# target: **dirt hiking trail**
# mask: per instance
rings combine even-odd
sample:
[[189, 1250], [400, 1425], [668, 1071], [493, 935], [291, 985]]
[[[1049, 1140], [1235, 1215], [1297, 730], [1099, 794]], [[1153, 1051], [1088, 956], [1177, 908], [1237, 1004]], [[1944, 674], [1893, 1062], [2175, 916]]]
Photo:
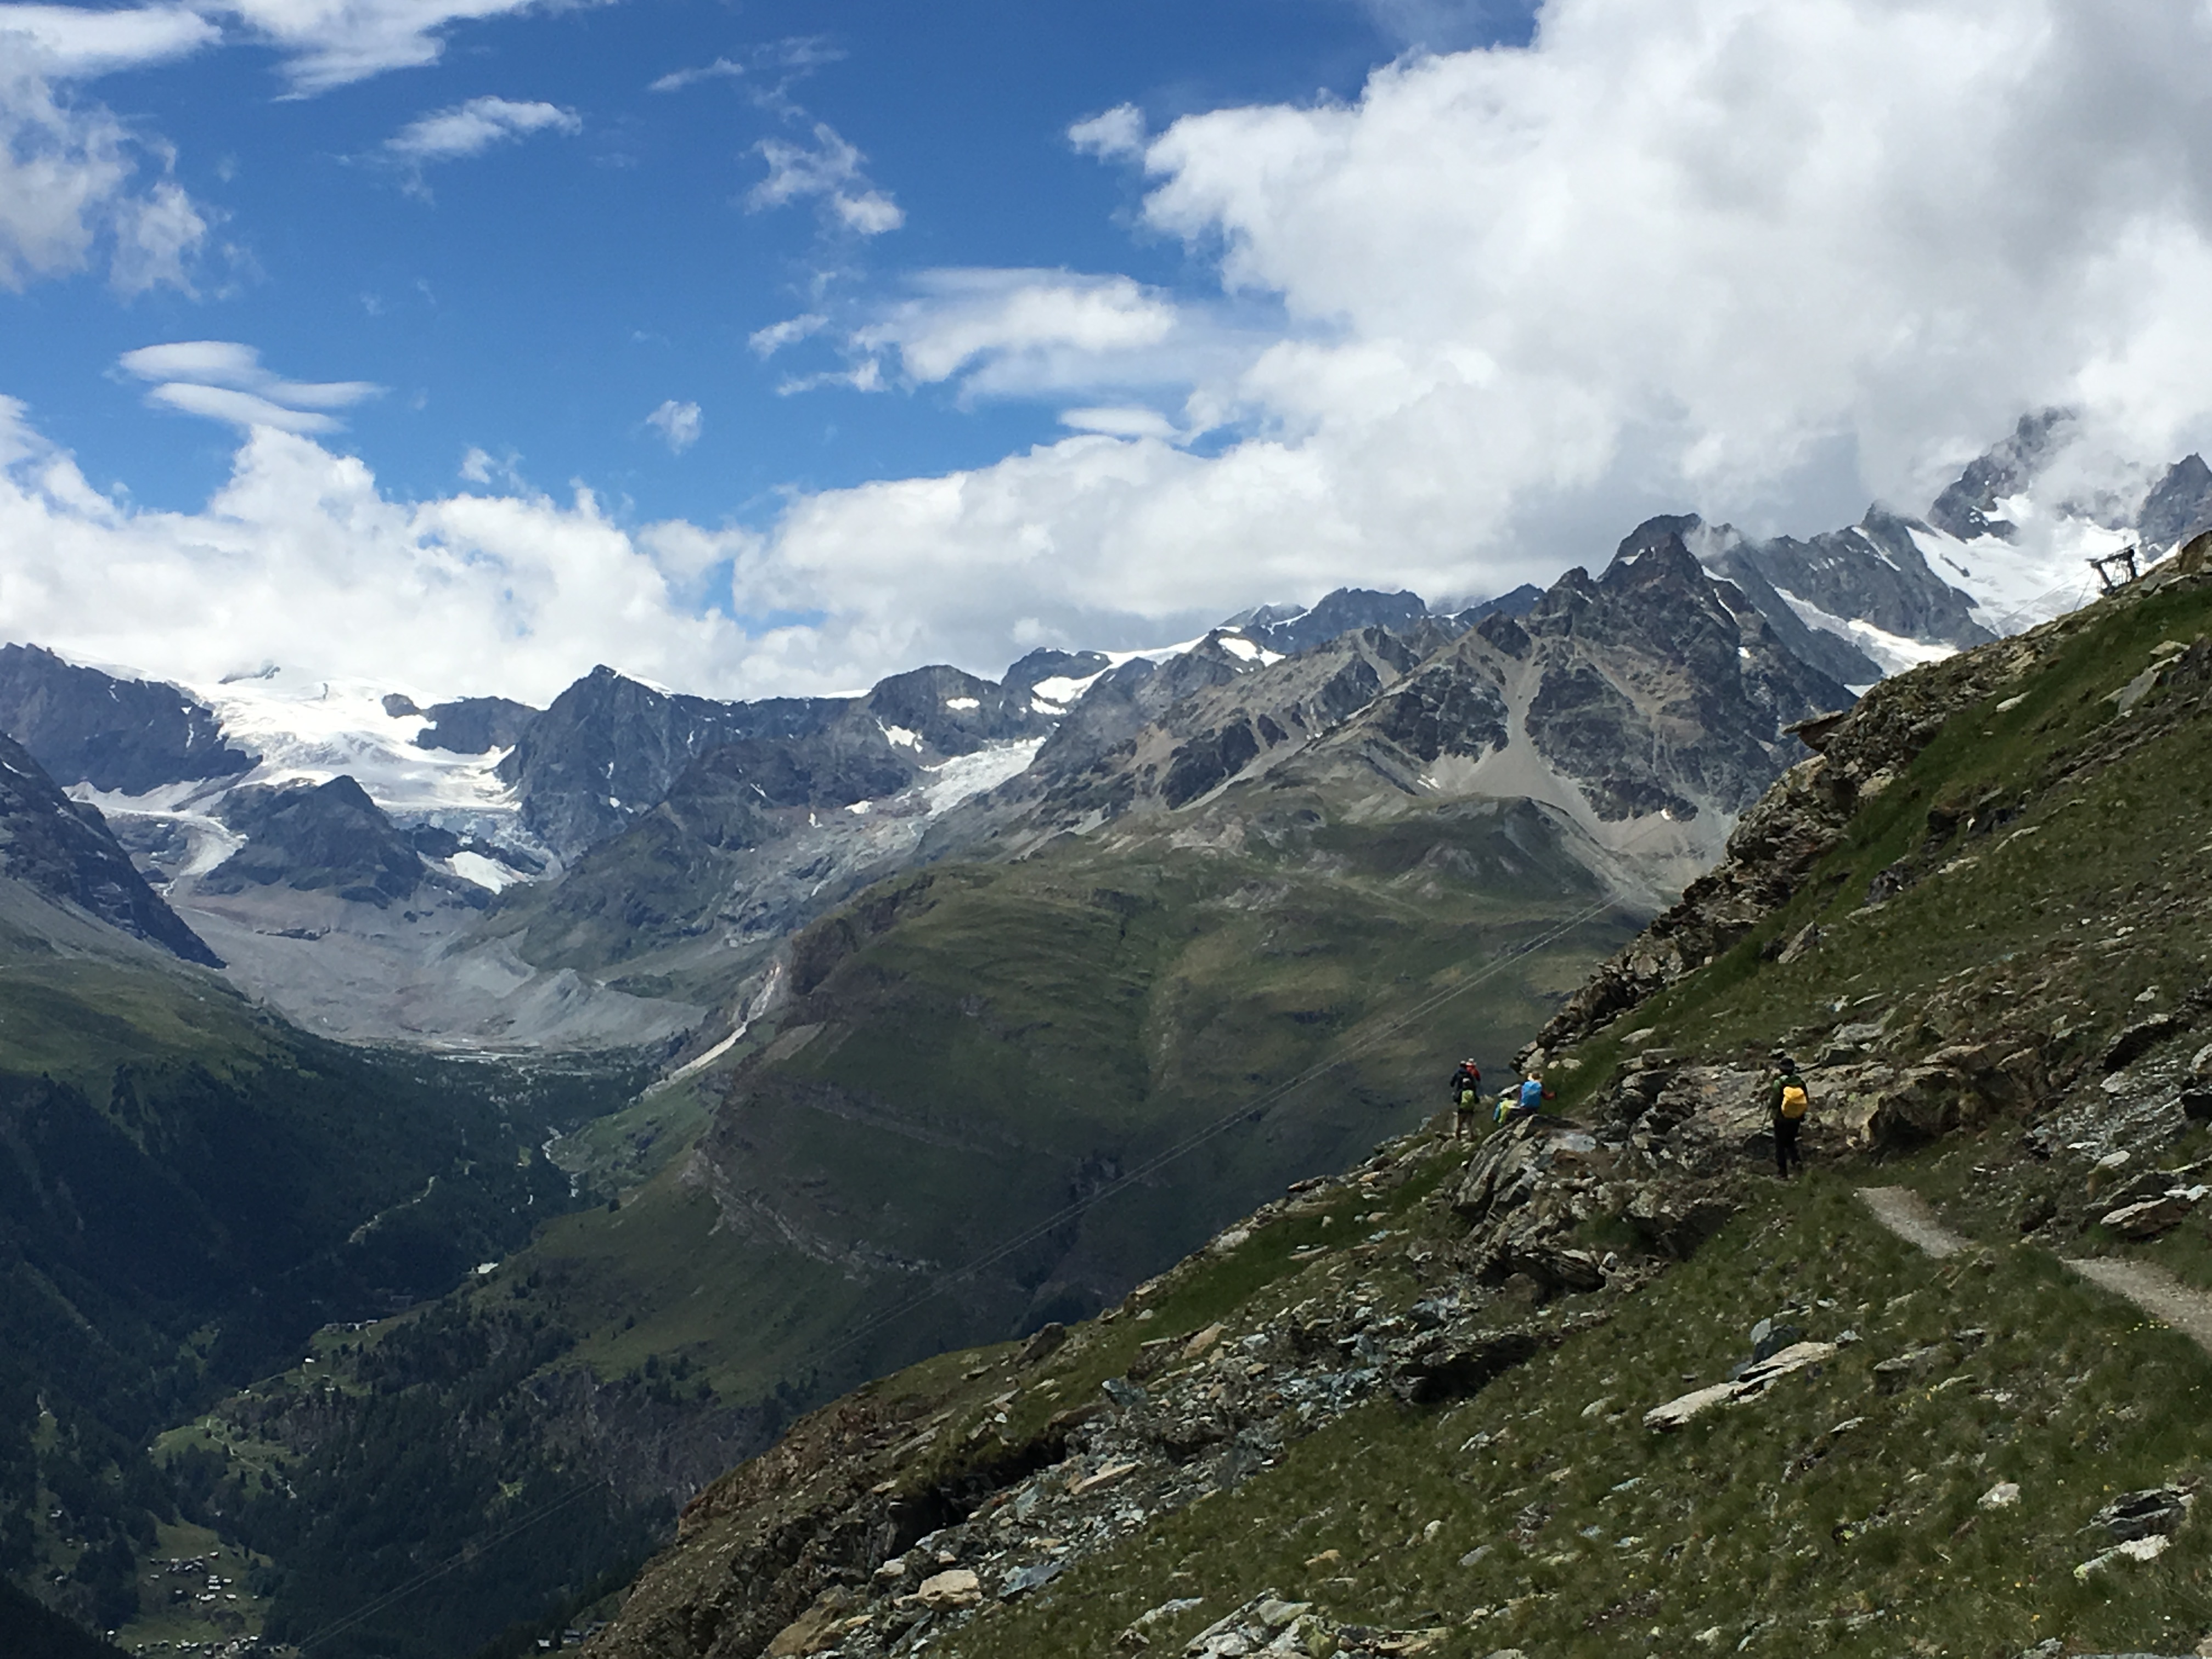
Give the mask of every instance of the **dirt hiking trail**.
[[[2182, 1333], [2212, 1354], [2212, 1293], [2185, 1285], [2165, 1270], [2152, 1264], [2116, 1258], [2060, 1258], [2063, 1265], [2092, 1283], [2131, 1303], [2146, 1314]], [[1857, 1195], [1881, 1225], [1935, 1259], [1948, 1258], [1971, 1246], [1969, 1241], [1943, 1226], [1920, 1195], [1902, 1188], [1858, 1188]]]
[[1948, 1258], [1969, 1247], [1969, 1241], [1943, 1227], [1925, 1201], [1917, 1194], [1901, 1187], [1857, 1189], [1857, 1195], [1881, 1224], [1894, 1234], [1935, 1259]]

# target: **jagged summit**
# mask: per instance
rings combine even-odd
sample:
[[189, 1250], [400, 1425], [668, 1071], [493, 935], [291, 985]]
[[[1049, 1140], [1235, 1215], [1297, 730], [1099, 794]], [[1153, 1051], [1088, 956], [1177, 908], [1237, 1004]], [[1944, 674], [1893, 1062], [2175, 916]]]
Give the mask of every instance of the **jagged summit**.
[[2051, 408], [2021, 416], [2013, 434], [1966, 466], [1959, 477], [1942, 492], [1929, 509], [1929, 523], [1957, 540], [1968, 543], [1986, 536], [2009, 542], [2018, 535], [2018, 526], [1999, 515], [1999, 502], [2021, 492], [2072, 434], [2075, 417], [2070, 410]]

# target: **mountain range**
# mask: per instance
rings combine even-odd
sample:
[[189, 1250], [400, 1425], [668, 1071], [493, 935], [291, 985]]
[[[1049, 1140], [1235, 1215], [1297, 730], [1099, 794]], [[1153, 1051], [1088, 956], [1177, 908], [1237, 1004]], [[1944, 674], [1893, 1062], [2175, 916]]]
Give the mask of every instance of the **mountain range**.
[[[582, 1659], [1166, 1653], [1352, 1659], [1662, 1653], [2121, 1655], [2169, 1659], [2212, 1650], [2198, 1503], [2212, 1440], [2198, 1403], [2212, 1383], [2212, 1285], [2203, 1226], [2212, 1139], [2212, 986], [2203, 947], [2212, 802], [2212, 535], [2069, 617], [1895, 677], [1806, 732], [1813, 750], [1741, 816], [1723, 858], [1566, 1001], [1529, 1048], [1558, 1098], [1468, 1146], [1437, 1115], [1331, 1176], [1292, 1183], [1091, 1321], [935, 1357], [831, 1401], [686, 1505], [674, 1540], [632, 1583], [583, 1617]], [[1811, 1090], [1810, 1169], [1777, 1179], [1771, 1129], [1779, 1044]]]
[[[1270, 772], [1348, 722], [1396, 744], [1395, 775], [1371, 771], [1372, 787], [1544, 799], [1593, 837], [1595, 866], [1646, 899], [1664, 896], [1716, 853], [1733, 814], [1781, 763], [1775, 712], [1836, 705], [1881, 677], [2068, 609], [2094, 586], [2084, 559], [2136, 540], [2154, 553], [2212, 519], [2212, 472], [2194, 455], [2165, 471], [2133, 504], [2040, 500], [2037, 483], [2071, 434], [2065, 416], [2032, 416], [1912, 519], [1875, 507], [1856, 526], [1809, 539], [1757, 539], [1688, 517], [1654, 519], [1622, 543], [1611, 569], [1440, 615], [1414, 594], [1340, 590], [1310, 607], [1258, 606], [1188, 644], [1137, 653], [1039, 650], [994, 681], [942, 665], [893, 676], [861, 696], [725, 702], [660, 690], [598, 667], [541, 710], [499, 697], [428, 702], [368, 684], [291, 684], [281, 669], [217, 686], [181, 689], [71, 664], [33, 644], [0, 647], [0, 722], [66, 790], [100, 810], [156, 890], [250, 993], [330, 1036], [502, 1048], [665, 1042], [732, 1021], [744, 983], [794, 930], [877, 878], [939, 860], [1012, 855], [1058, 833], [1091, 834], [1127, 811], [1180, 811], [1233, 778]], [[1632, 642], [1583, 616], [1649, 550], [1665, 553], [1688, 588], [1672, 603], [1727, 612], [1755, 684], [1709, 651], [1682, 685], [1720, 700], [1698, 710], [1650, 689], [1687, 659], [1655, 635]], [[1684, 761], [1680, 752], [1723, 734], [1766, 749]], [[1480, 623], [1535, 616], [1534, 656], [1516, 655], [1514, 635]], [[1443, 750], [1484, 724], [1504, 735], [1478, 755]]]
[[[1683, 930], [1654, 967], [1648, 942], [1587, 977], [1768, 817], [1760, 803], [1870, 685], [2072, 609], [2097, 582], [2082, 560], [2137, 542], [2153, 557], [2212, 517], [2212, 472], [2191, 456], [2129, 501], [2086, 507], [2037, 495], [2067, 422], [2034, 416], [1913, 519], [1882, 511], [1812, 541], [1757, 539], [1683, 515], [1638, 526], [1601, 569], [1439, 612], [1413, 593], [1342, 589], [1310, 607], [1261, 606], [1156, 651], [1035, 651], [994, 680], [940, 665], [891, 676], [860, 696], [721, 702], [594, 669], [546, 707], [264, 675], [187, 689], [74, 663], [28, 643], [0, 653], [0, 1079], [18, 1081], [16, 1275], [0, 1304], [28, 1356], [69, 1353], [68, 1458], [44, 1453], [34, 1389], [0, 1432], [36, 1502], [0, 1516], [0, 1569], [36, 1562], [80, 1619], [295, 1640], [381, 1596], [521, 1501], [578, 1504], [521, 1559], [451, 1572], [433, 1600], [330, 1638], [330, 1652], [455, 1656], [547, 1605], [580, 1607], [718, 1470], [768, 1445], [796, 1411], [931, 1353], [1084, 1320], [1293, 1182], [1327, 1178], [1420, 1117], [1445, 1054], [1504, 1073], [1603, 995], [1634, 998], [1732, 948], [1736, 935]], [[225, 1565], [240, 1605], [155, 1618], [161, 1552]], [[70, 1161], [135, 1171], [144, 1212], [79, 1204]], [[149, 1217], [191, 1243], [182, 1278], [154, 1273]], [[128, 1316], [131, 1338], [90, 1358], [63, 1333]], [[153, 1395], [122, 1379], [196, 1330]], [[284, 1190], [325, 1158], [348, 1179]]]

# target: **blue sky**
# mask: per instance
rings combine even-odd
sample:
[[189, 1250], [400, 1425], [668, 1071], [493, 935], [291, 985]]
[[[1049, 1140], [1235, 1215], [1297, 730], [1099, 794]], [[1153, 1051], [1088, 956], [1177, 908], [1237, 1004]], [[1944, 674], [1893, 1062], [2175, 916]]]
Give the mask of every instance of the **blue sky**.
[[848, 688], [928, 659], [994, 672], [1034, 645], [1157, 645], [1241, 608], [1357, 582], [1459, 599], [1595, 563], [1648, 513], [1691, 509], [1759, 532], [1832, 528], [1878, 499], [1912, 510], [2026, 409], [2064, 403], [2083, 413], [2068, 487], [2122, 500], [2212, 428], [2212, 4], [2133, 0], [1137, 0], [1113, 7], [484, 0], [170, 0], [108, 9], [0, 0], [0, 635], [188, 680], [262, 666], [373, 678], [432, 696], [486, 690], [544, 699], [596, 662], [724, 696]]
[[[144, 384], [113, 370], [125, 352], [167, 341], [211, 338], [249, 343], [275, 373], [305, 381], [370, 381], [385, 390], [343, 411], [347, 436], [393, 492], [421, 497], [452, 489], [472, 448], [552, 489], [580, 479], [647, 517], [763, 520], [780, 492], [981, 464], [1061, 431], [1053, 398], [961, 396], [955, 387], [778, 395], [793, 379], [847, 367], [830, 331], [765, 359], [747, 344], [759, 330], [810, 313], [849, 324], [896, 300], [912, 273], [944, 267], [1114, 270], [1169, 288], [1210, 285], [1179, 243], [1132, 231], [1137, 179], [1068, 143], [1079, 118], [1133, 102], [1157, 124], [1220, 105], [1356, 94], [1368, 71], [1407, 47], [1401, 32], [1350, 0], [1141, 0], [1104, 7], [963, 0], [933, 5], [627, 0], [451, 24], [438, 59], [294, 96], [293, 55], [246, 41], [100, 79], [88, 87], [130, 125], [176, 145], [175, 176], [213, 225], [189, 294], [165, 286], [122, 301], [92, 271], [0, 298], [0, 381], [102, 486], [120, 482], [144, 505], [194, 507], [230, 471], [231, 432], [143, 401]], [[776, 206], [748, 199], [771, 173], [763, 143], [822, 153], [822, 128], [858, 151], [860, 176], [902, 216], [896, 229], [863, 235], [810, 195]], [[412, 123], [489, 98], [559, 113], [532, 131], [482, 126], [483, 149], [411, 161], [391, 148]], [[699, 408], [696, 439], [649, 420], [667, 402]], [[1449, 33], [1473, 33], [1473, 19], [1443, 17]], [[1525, 36], [1526, 15], [1495, 21]]]

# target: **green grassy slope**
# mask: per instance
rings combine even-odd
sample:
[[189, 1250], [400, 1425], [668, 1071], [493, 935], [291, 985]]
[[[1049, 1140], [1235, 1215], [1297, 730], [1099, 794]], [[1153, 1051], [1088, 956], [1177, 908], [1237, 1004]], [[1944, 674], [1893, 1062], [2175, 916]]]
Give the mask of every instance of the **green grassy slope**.
[[[2066, 1275], [2045, 1252], [2016, 1245], [1938, 1265], [1882, 1231], [1850, 1194], [1850, 1176], [1824, 1176], [1790, 1193], [1764, 1192], [1692, 1262], [1606, 1310], [1609, 1322], [1547, 1353], [1464, 1404], [1432, 1413], [1371, 1404], [1291, 1447], [1275, 1469], [1170, 1517], [1060, 1578], [1050, 1595], [979, 1623], [944, 1646], [971, 1659], [1111, 1652], [1119, 1631], [1170, 1596], [1200, 1601], [1153, 1635], [1164, 1650], [1267, 1587], [1349, 1625], [1444, 1629], [1429, 1653], [1469, 1656], [1512, 1646], [1541, 1656], [1695, 1652], [2014, 1654], [2051, 1635], [2086, 1650], [2178, 1651], [2212, 1628], [2212, 1579], [2199, 1549], [2086, 1585], [2071, 1571], [2098, 1547], [2081, 1529], [2113, 1492], [2212, 1472], [2212, 1361], [2192, 1344]], [[1795, 1305], [1790, 1317], [1820, 1340], [1856, 1331], [1837, 1363], [1664, 1437], [1643, 1427], [1642, 1413], [1747, 1358], [1751, 1323]], [[1924, 1346], [1937, 1349], [1926, 1373], [1893, 1394], [1878, 1386], [1873, 1364]], [[1984, 1510], [1978, 1500], [2002, 1480], [2023, 1489], [2017, 1506]]]
[[0, 1569], [92, 1628], [125, 1627], [171, 1588], [149, 1579], [164, 1537], [192, 1504], [147, 1448], [159, 1430], [293, 1358], [310, 1333], [330, 1320], [368, 1318], [447, 1290], [476, 1263], [522, 1243], [537, 1218], [569, 1205], [568, 1176], [536, 1155], [548, 1133], [608, 1109], [643, 1079], [615, 1063], [492, 1066], [348, 1048], [307, 1036], [240, 997], [222, 981], [8, 884], [0, 884]]
[[[1496, 1067], [1630, 927], [1533, 811], [1458, 808], [1348, 826], [1300, 800], [1246, 835], [1177, 845], [1172, 833], [1061, 846], [1011, 866], [942, 868], [874, 890], [799, 942], [793, 994], [713, 1071], [653, 1093], [553, 1149], [595, 1198], [441, 1304], [338, 1344], [216, 1412], [204, 1432], [170, 1445], [254, 1546], [293, 1564], [269, 1609], [270, 1634], [297, 1640], [324, 1610], [363, 1600], [404, 1575], [365, 1545], [382, 1512], [364, 1498], [325, 1526], [280, 1494], [343, 1480], [393, 1480], [402, 1417], [455, 1425], [428, 1439], [455, 1466], [436, 1490], [547, 1472], [612, 1480], [623, 1502], [533, 1551], [536, 1576], [467, 1566], [438, 1590], [329, 1640], [329, 1654], [455, 1654], [529, 1613], [537, 1596], [587, 1580], [593, 1540], [610, 1563], [634, 1547], [653, 1479], [695, 1486], [769, 1440], [799, 1409], [918, 1356], [1087, 1311], [1157, 1270], [1285, 1181], [1332, 1166], [1435, 1109], [1449, 1066], [1470, 1048]], [[1042, 1236], [988, 1274], [909, 1306], [940, 1267], [969, 1260], [1227, 1115], [1237, 1128]], [[481, 1529], [523, 1508], [477, 1494], [447, 1506]], [[433, 1357], [452, 1346], [495, 1357], [483, 1375], [444, 1372]], [[408, 1537], [410, 1561], [435, 1556], [445, 1510]], [[1297, 1091], [1280, 1087], [1342, 1053], [1355, 1057]], [[499, 1455], [483, 1455], [471, 1422], [501, 1423]], [[1279, 1096], [1257, 1122], [1236, 1108]]]
[[[1441, 1293], [1471, 1297], [1485, 1319], [1545, 1334], [1532, 1358], [1461, 1400], [1413, 1407], [1382, 1392], [1199, 1501], [1139, 1516], [1133, 1532], [1093, 1549], [1079, 1515], [1053, 1520], [1068, 1567], [1040, 1590], [984, 1607], [928, 1631], [930, 1650], [973, 1659], [1180, 1649], [1195, 1632], [1267, 1589], [1313, 1605], [1343, 1652], [1555, 1656], [1729, 1652], [2012, 1656], [2054, 1638], [2059, 1652], [2186, 1652], [2212, 1631], [2212, 1559], [2196, 1517], [2158, 1559], [2076, 1571], [2114, 1541], [2094, 1517], [2117, 1493], [2212, 1476], [2212, 1355], [2065, 1267], [2076, 1256], [2131, 1258], [2212, 1291], [2205, 1208], [2152, 1241], [2121, 1239], [2100, 1218], [2124, 1198], [2203, 1178], [2212, 1162], [2212, 1066], [2197, 1059], [2212, 1030], [2212, 578], [2143, 585], [2026, 642], [2007, 642], [1880, 692], [1909, 710], [1925, 686], [1991, 680], [1873, 789], [1779, 906], [1717, 958], [1553, 1060], [1563, 1109], [1609, 1137], [1565, 1238], [1621, 1265], [1595, 1293], [1552, 1293], [1479, 1249], [1449, 1203], [1465, 1155], [1415, 1141], [1388, 1204], [1349, 1184], [1328, 1206], [1262, 1219], [1238, 1248], [1187, 1261], [1160, 1291], [1079, 1328], [1062, 1359], [1025, 1372], [1003, 1347], [945, 1358], [884, 1382], [798, 1426], [776, 1481], [738, 1471], [702, 1504], [692, 1549], [731, 1551], [763, 1528], [803, 1525], [794, 1492], [853, 1484], [819, 1548], [877, 1492], [969, 1520], [961, 1561], [1022, 1536], [1013, 1483], [1068, 1452], [1048, 1423], [1134, 1364], [1222, 1322], [1221, 1354], [1251, 1332], [1251, 1366], [1211, 1358], [1146, 1379], [1158, 1412], [1279, 1388], [1291, 1334], [1361, 1304], [1360, 1328], [1383, 1329]], [[1784, 1187], [1752, 1140], [1717, 1179], [1624, 1164], [1635, 1066], [1760, 1068], [1778, 1045], [1814, 1064], [1813, 1174]], [[679, 1547], [641, 1580], [604, 1652], [681, 1654], [684, 1618], [735, 1618], [737, 1602]], [[1838, 1352], [1673, 1434], [1646, 1428], [1644, 1413], [1749, 1361], [1753, 1324], [1771, 1316]], [[879, 1653], [885, 1632], [915, 1628], [858, 1556], [848, 1590], [828, 1571], [787, 1591], [763, 1630], [818, 1605], [860, 1614], [823, 1652]], [[1656, 1256], [1632, 1206], [1655, 1182], [1729, 1200], [1735, 1217], [1684, 1262]], [[1971, 1247], [1939, 1261], [1881, 1230], [1853, 1191], [1876, 1183], [1919, 1192]], [[866, 1440], [868, 1464], [835, 1437], [870, 1413], [945, 1426], [934, 1453], [901, 1455], [895, 1428]], [[1109, 1455], [1097, 1449], [1042, 1477], [1063, 1493]], [[1125, 1637], [1139, 1614], [1182, 1598], [1193, 1604]], [[1334, 1369], [1328, 1348], [1291, 1364]]]
[[[2077, 1582], [2071, 1570], [2100, 1546], [2081, 1529], [2112, 1492], [2205, 1475], [2212, 1361], [2193, 1344], [2062, 1269], [2061, 1252], [2136, 1256], [2212, 1287], [2212, 1254], [2200, 1223], [2135, 1244], [2099, 1228], [2084, 1161], [2057, 1166], [2021, 1151], [2018, 1118], [2004, 1116], [1875, 1170], [1846, 1165], [1792, 1190], [1755, 1189], [1746, 1210], [1691, 1263], [1625, 1300], [1608, 1322], [1438, 1418], [1376, 1406], [1319, 1434], [1246, 1489], [1182, 1514], [1084, 1571], [1054, 1604], [982, 1624], [950, 1650], [975, 1656], [1104, 1650], [1122, 1625], [1170, 1593], [1207, 1599], [1164, 1636], [1199, 1625], [1269, 1584], [1351, 1621], [1450, 1626], [1437, 1655], [1520, 1646], [1534, 1656], [1717, 1650], [2011, 1653], [2054, 1636], [2072, 1650], [2181, 1650], [2212, 1629], [2212, 1575], [2198, 1543], [2135, 1571]], [[1565, 1102], [1599, 1113], [1615, 1061], [1641, 1048], [1759, 1062], [1779, 1042], [1812, 1059], [1838, 1025], [1891, 1016], [1900, 1063], [2006, 1030], [2040, 1033], [2047, 1072], [2094, 1081], [2116, 1036], [2208, 983], [2207, 895], [2212, 893], [2212, 735], [2201, 682], [2178, 674], [2122, 716], [2112, 696], [2154, 660], [2212, 629], [2212, 595], [2195, 584], [2101, 609], [2032, 677], [1966, 708], [1862, 811], [1788, 904], [1725, 954], [1566, 1056]], [[1641, 1411], [1746, 1358], [1751, 1322], [1789, 1306], [1813, 1336], [1859, 1335], [1835, 1365], [1669, 1437], [1643, 1429]], [[1939, 1265], [1881, 1231], [1849, 1192], [1868, 1181], [1918, 1188], [1988, 1249]], [[1894, 1395], [1874, 1385], [1872, 1362], [1933, 1345], [1933, 1370]], [[2200, 1129], [2157, 1148], [2157, 1165], [2187, 1169], [2209, 1149]], [[1903, 864], [1913, 882], [1868, 908], [1875, 877]], [[2024, 1242], [2021, 1224], [2063, 1197], [2075, 1212]], [[1984, 1510], [1977, 1500], [2002, 1480], [2021, 1485], [2019, 1506]], [[1773, 952], [1815, 923], [1820, 945], [1784, 966]], [[1514, 1529], [1532, 1503], [1550, 1512], [1539, 1528]], [[2193, 1048], [2185, 1018], [2166, 1051]]]
[[[1288, 1180], [1335, 1167], [1437, 1108], [1449, 1065], [1470, 1049], [1494, 1070], [1626, 924], [1528, 808], [1447, 810], [1368, 828], [1301, 820], [1294, 805], [1278, 846], [1253, 833], [1238, 847], [1176, 847], [1171, 831], [1103, 848], [1074, 842], [1015, 865], [941, 868], [887, 884], [810, 933], [797, 949], [795, 998], [749, 1041], [700, 1149], [627, 1196], [618, 1214], [581, 1213], [549, 1231], [533, 1255], [546, 1273], [523, 1302], [580, 1334], [578, 1355], [610, 1374], [682, 1355], [732, 1397], [767, 1398], [780, 1383], [811, 1396], [943, 1346], [1081, 1315], [1172, 1260]], [[848, 1343], [852, 1328], [905, 1302], [938, 1273], [1032, 1231], [1040, 1236], [993, 1270]], [[1078, 1216], [1054, 1218], [1248, 1102], [1264, 1112]], [[1285, 1087], [1341, 1054], [1352, 1057], [1302, 1087]]]
[[[1932, 1001], [1937, 1008], [1899, 1052], [1908, 1059], [1941, 1046], [1948, 1020], [1961, 1031], [2033, 1024], [2005, 1018], [2008, 1000], [2053, 1015], [2047, 1064], [2079, 1063], [2126, 1024], [2165, 1009], [2205, 981], [2205, 896], [2212, 885], [2212, 733], [2196, 710], [2203, 686], [2156, 688], [2127, 716], [2118, 714], [2112, 696], [2148, 665], [2160, 643], [2197, 641], [2212, 626], [2212, 596], [2194, 585], [2112, 609], [2064, 641], [2033, 678], [1999, 690], [1951, 718], [1932, 743], [1852, 817], [1843, 843], [1819, 861], [1788, 902], [1704, 971], [1653, 1000], [1583, 1050], [1569, 1099], [1593, 1094], [1630, 1035], [1655, 1047], [1763, 1056], [1778, 1043], [1811, 1048], [1836, 1026], [1894, 1010], [1900, 1027]], [[1777, 947], [1809, 925], [1820, 928], [1819, 946], [1785, 965], [1773, 959]], [[1876, 907], [1867, 903], [1875, 877], [1897, 867], [1912, 882]]]

